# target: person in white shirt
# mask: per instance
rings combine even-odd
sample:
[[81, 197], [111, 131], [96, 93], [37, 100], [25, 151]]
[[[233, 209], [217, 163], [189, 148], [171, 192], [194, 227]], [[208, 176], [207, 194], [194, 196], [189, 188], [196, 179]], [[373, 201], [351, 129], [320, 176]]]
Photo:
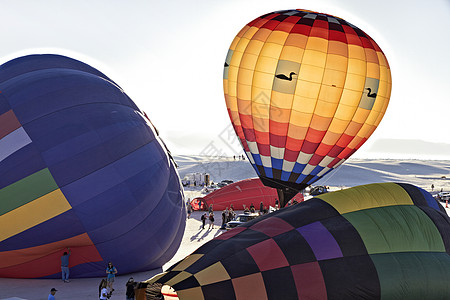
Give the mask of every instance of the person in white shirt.
[[100, 298], [98, 299], [103, 300], [107, 300], [108, 292], [107, 288], [107, 284], [105, 280], [103, 283], [102, 281], [102, 283], [100, 294]]

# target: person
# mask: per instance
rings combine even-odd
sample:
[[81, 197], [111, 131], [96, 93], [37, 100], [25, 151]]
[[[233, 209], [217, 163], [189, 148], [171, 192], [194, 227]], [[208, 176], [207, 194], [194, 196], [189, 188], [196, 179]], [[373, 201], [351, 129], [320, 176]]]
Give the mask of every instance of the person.
[[115, 281], [115, 276], [117, 273], [117, 269], [113, 266], [112, 262], [109, 262], [107, 268], [106, 267], [107, 279], [107, 284], [109, 291], [109, 293], [112, 293], [114, 291], [113, 287], [114, 279]]
[[255, 208], [253, 203], [251, 203], [250, 207], [250, 211], [251, 213], [255, 213]]
[[234, 211], [234, 207], [232, 203], [230, 206], [229, 213], [229, 217], [228, 221], [231, 221], [234, 217], [235, 213]]
[[57, 290], [54, 288], [53, 287], [50, 291], [50, 293], [48, 297], [48, 300], [54, 300], [56, 299], [55, 296], [54, 296]]
[[229, 222], [229, 218], [230, 210], [229, 212], [228, 207], [226, 207], [225, 212], [225, 223]]
[[108, 297], [107, 282], [104, 278], [101, 283], [100, 290], [100, 295], [99, 299], [102, 300], [107, 300]]
[[259, 215], [263, 215], [264, 211], [264, 206], [262, 201], [260, 202]]
[[192, 212], [192, 207], [190, 203], [188, 203], [187, 206], [187, 215], [188, 219], [189, 219]]
[[62, 256], [61, 257], [61, 264], [62, 278], [63, 282], [69, 282], [69, 258], [71, 254], [71, 249], [69, 248], [67, 248], [68, 252], [64, 252]]
[[209, 211], [209, 214], [213, 213], [213, 206], [214, 205], [210, 204], [209, 209], [208, 213]]
[[202, 225], [202, 229], [204, 229], [206, 220], [207, 219], [206, 214], [205, 212], [201, 217]]
[[135, 298], [135, 291], [136, 283], [133, 278], [134, 277], [130, 277], [127, 283], [126, 284], [126, 300], [134, 300]]
[[101, 295], [101, 293], [104, 285], [105, 287], [107, 286], [107, 282], [105, 278], [102, 278], [102, 279], [99, 285], [98, 290], [98, 296], [100, 299]]
[[233, 206], [232, 203], [230, 207], [228, 221], [226, 222], [232, 221], [230, 220], [234, 219], [235, 215], [234, 208], [233, 210]]
[[222, 222], [221, 229], [224, 229], [225, 227], [226, 220], [226, 216], [225, 209], [222, 213]]
[[211, 229], [211, 226], [213, 230], [214, 228], [214, 213], [210, 213], [209, 216], [210, 226], [209, 224], [209, 229]]

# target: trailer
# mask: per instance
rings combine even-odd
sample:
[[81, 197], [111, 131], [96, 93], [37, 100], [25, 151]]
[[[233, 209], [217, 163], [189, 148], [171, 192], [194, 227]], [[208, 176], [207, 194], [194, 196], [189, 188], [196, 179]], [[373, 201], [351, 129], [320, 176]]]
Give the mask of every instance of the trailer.
[[203, 173], [198, 172], [194, 173], [187, 173], [182, 180], [183, 187], [184, 186], [208, 186], [210, 183], [210, 174], [206, 173]]

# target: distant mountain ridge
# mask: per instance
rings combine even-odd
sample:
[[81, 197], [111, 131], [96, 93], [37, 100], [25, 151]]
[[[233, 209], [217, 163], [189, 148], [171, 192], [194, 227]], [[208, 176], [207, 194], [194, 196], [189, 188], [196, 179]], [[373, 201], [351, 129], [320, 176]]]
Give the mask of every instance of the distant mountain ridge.
[[[450, 143], [441, 142], [443, 143], [428, 142], [422, 140], [410, 139], [377, 139], [366, 151], [370, 153], [382, 153], [403, 154], [409, 158], [414, 157], [433, 157], [437, 156], [443, 159], [450, 159]], [[450, 131], [449, 134], [446, 138], [450, 141]]]

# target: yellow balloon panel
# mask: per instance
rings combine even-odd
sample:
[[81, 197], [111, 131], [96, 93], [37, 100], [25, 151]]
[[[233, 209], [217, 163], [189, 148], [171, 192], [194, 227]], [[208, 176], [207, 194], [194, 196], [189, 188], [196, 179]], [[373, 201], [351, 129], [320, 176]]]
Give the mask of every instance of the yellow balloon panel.
[[[309, 97], [304, 97], [296, 95], [295, 94], [294, 99], [292, 106], [292, 110], [294, 111], [306, 113], [311, 113], [313, 112], [317, 102], [317, 98]], [[296, 122], [296, 119], [294, 119], [293, 122]], [[303, 120], [297, 120], [301, 122]]]
[[321, 52], [325, 54], [329, 51], [327, 51], [328, 47], [328, 40], [326, 39], [315, 37], [311, 37], [309, 38], [308, 38], [305, 49], [309, 50], [313, 50]]
[[287, 60], [301, 62], [304, 53], [304, 49], [302, 48], [297, 47], [293, 46], [284, 46], [282, 50], [282, 52], [280, 56], [280, 60]]

